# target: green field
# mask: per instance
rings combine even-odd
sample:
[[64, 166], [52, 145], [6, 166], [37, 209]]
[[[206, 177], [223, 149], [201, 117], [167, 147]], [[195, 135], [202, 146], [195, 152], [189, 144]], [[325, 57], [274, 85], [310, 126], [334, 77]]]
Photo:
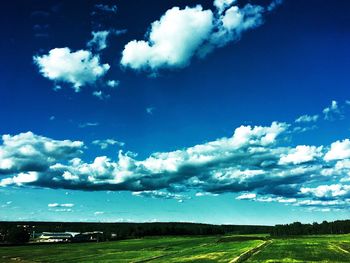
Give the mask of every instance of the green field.
[[235, 240], [223, 240], [224, 242], [218, 242], [222, 237], [212, 236], [210, 237], [158, 237], [120, 241], [111, 242], [91, 243], [59, 244], [22, 246], [14, 247], [0, 247], [0, 262], [14, 262], [14, 260], [21, 262], [140, 262], [144, 261], [161, 262], [227, 262], [238, 256], [245, 251], [262, 243], [263, 241], [256, 239], [239, 241]]
[[[229, 236], [223, 237], [211, 236], [209, 237], [157, 237], [110, 242], [92, 243], [58, 244], [36, 245], [32, 245], [12, 247], [0, 247], [0, 262], [167, 262], [229, 262], [246, 252], [266, 242], [263, 236]], [[244, 262], [350, 262], [350, 235], [325, 235], [323, 236], [311, 236], [295, 238], [275, 238], [268, 241], [267, 245], [256, 252]]]
[[315, 262], [350, 262], [350, 235], [321, 235], [319, 236], [308, 236], [293, 238], [289, 238], [273, 239], [271, 244], [266, 247], [258, 253], [252, 256], [247, 262], [256, 263], [288, 262], [306, 262], [310, 263]]

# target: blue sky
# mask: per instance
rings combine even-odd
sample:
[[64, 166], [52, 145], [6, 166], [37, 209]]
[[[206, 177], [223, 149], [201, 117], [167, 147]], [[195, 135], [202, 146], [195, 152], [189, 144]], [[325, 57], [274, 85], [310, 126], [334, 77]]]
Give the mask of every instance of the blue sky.
[[349, 48], [350, 30], [349, 1], [235, 1], [231, 0], [193, 1], [135, 1], [32, 1], [2, 2], [1, 15], [0, 116], [0, 220], [127, 221], [181, 221], [240, 224], [268, 224], [285, 223], [298, 220], [304, 222], [344, 219], [349, 217], [350, 192], [349, 89], [350, 52]]

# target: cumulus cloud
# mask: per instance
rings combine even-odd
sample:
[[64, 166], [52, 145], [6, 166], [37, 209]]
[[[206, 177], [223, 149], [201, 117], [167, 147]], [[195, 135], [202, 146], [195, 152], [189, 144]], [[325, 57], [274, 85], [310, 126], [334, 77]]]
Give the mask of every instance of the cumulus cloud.
[[223, 13], [221, 12], [225, 10], [225, 9], [237, 1], [235, 0], [214, 0], [214, 1], [213, 5], [218, 9], [219, 13]]
[[108, 64], [101, 64], [100, 59], [98, 55], [93, 55], [90, 51], [84, 50], [80, 50], [73, 52], [68, 48], [57, 48], [50, 50], [48, 54], [40, 56], [38, 55], [33, 57], [34, 62], [39, 68], [40, 72], [44, 77], [56, 82], [72, 84], [75, 91], [79, 92], [82, 86], [92, 85], [108, 71], [110, 67]]
[[102, 149], [106, 149], [110, 146], [116, 145], [120, 147], [122, 147], [126, 144], [123, 142], [122, 142], [112, 139], [106, 139], [102, 140], [95, 140], [91, 143], [98, 146]]
[[[166, 152], [156, 152], [139, 161], [135, 153], [119, 151], [118, 158], [114, 160], [106, 156], [98, 156], [90, 162], [85, 161], [79, 157], [85, 148], [83, 142], [64, 140], [60, 141], [28, 133], [13, 136], [3, 135], [3, 143], [0, 147], [0, 186], [5, 187], [15, 185], [23, 187], [28, 186], [85, 190], [102, 190], [131, 191], [135, 196], [171, 199], [182, 201], [190, 197], [188, 189], [197, 192], [196, 196], [215, 195], [222, 193], [238, 193], [237, 200], [249, 200], [259, 202], [274, 202], [305, 207], [327, 207], [327, 203], [333, 209], [339, 209], [348, 203], [350, 184], [350, 140], [337, 141], [328, 146], [298, 145], [294, 147], [286, 146], [286, 139], [290, 134], [290, 124], [274, 122], [269, 126], [241, 126], [235, 129], [232, 135], [178, 150]], [[95, 144], [104, 147], [103, 143], [117, 145], [117, 141], [96, 140]]]
[[303, 187], [300, 189], [300, 193], [304, 195], [308, 195], [324, 199], [333, 199], [336, 197], [343, 196], [350, 197], [350, 185], [334, 184], [330, 185], [320, 185], [316, 187], [312, 188], [308, 187]]
[[0, 180], [0, 186], [15, 185], [20, 186], [24, 185], [28, 183], [35, 182], [37, 179], [38, 181], [38, 173], [33, 171], [29, 171], [31, 172], [25, 172], [27, 173], [22, 172], [15, 176], [8, 178], [7, 178]]
[[324, 157], [325, 161], [338, 160], [350, 158], [350, 140], [348, 139], [346, 139], [342, 141], [337, 141], [331, 144], [331, 147]]
[[162, 67], [183, 67], [187, 65], [199, 46], [206, 40], [213, 27], [213, 13], [209, 10], [204, 10], [200, 5], [193, 8], [186, 7], [185, 10], [175, 7], [169, 10], [162, 16], [160, 20], [152, 23], [148, 41], [140, 41], [134, 40], [128, 43], [123, 50], [121, 64], [126, 67], [134, 69], [145, 69], [149, 68], [153, 70]]
[[141, 70], [156, 71], [163, 68], [182, 68], [188, 65], [193, 57], [204, 57], [215, 49], [223, 46], [232, 41], [239, 40], [243, 32], [260, 26], [263, 22], [263, 14], [266, 8], [256, 5], [248, 4], [241, 8], [237, 6], [231, 6], [236, 2], [233, 0], [215, 0], [214, 4], [217, 10], [214, 14], [210, 9], [205, 10], [200, 4], [194, 7], [187, 7], [183, 9], [176, 7], [169, 9], [159, 20], [152, 23], [146, 40], [133, 40], [126, 44], [122, 53], [121, 65], [136, 70]]
[[295, 120], [296, 123], [309, 122], [316, 122], [318, 120], [319, 116], [317, 115], [311, 115], [313, 116], [307, 115], [303, 115], [299, 117]]
[[28, 177], [32, 182], [37, 175], [36, 172], [44, 171], [48, 169], [49, 166], [61, 160], [66, 160], [80, 155], [83, 149], [84, 143], [80, 141], [62, 140], [55, 140], [45, 137], [33, 134], [32, 132], [27, 132], [26, 133], [22, 133], [13, 136], [8, 134], [2, 136], [2, 145], [0, 145], [0, 174], [10, 174], [19, 173], [13, 179], [15, 183], [23, 183]]
[[315, 160], [315, 158], [323, 156], [322, 155], [322, 146], [318, 147], [312, 146], [300, 145], [293, 149], [287, 154], [283, 154], [279, 160], [279, 164], [295, 164], [293, 165], [309, 162]]

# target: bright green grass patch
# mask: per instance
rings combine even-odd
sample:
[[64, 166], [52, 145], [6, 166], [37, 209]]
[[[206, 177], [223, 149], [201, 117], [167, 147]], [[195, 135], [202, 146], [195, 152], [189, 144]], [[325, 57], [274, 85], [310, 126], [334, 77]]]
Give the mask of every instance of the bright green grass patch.
[[315, 262], [350, 262], [350, 235], [325, 235], [323, 236], [309, 236], [294, 238], [289, 238], [273, 239], [273, 243], [268, 246], [261, 251], [250, 258], [247, 262], [271, 263], [272, 262], [306, 262], [310, 263]]

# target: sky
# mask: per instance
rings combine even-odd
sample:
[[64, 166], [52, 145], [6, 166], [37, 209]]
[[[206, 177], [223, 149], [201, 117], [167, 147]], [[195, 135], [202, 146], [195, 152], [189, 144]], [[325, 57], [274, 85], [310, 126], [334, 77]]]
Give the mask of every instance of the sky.
[[0, 220], [80, 221], [85, 222], [195, 222], [219, 224], [256, 224], [269, 225], [299, 221], [307, 223], [350, 218], [350, 98], [349, 94], [350, 74], [350, 2], [346, 0], [330, 1], [255, 0], [249, 1], [222, 0], [122, 1], [14, 0], [1, 2], [0, 81]]

